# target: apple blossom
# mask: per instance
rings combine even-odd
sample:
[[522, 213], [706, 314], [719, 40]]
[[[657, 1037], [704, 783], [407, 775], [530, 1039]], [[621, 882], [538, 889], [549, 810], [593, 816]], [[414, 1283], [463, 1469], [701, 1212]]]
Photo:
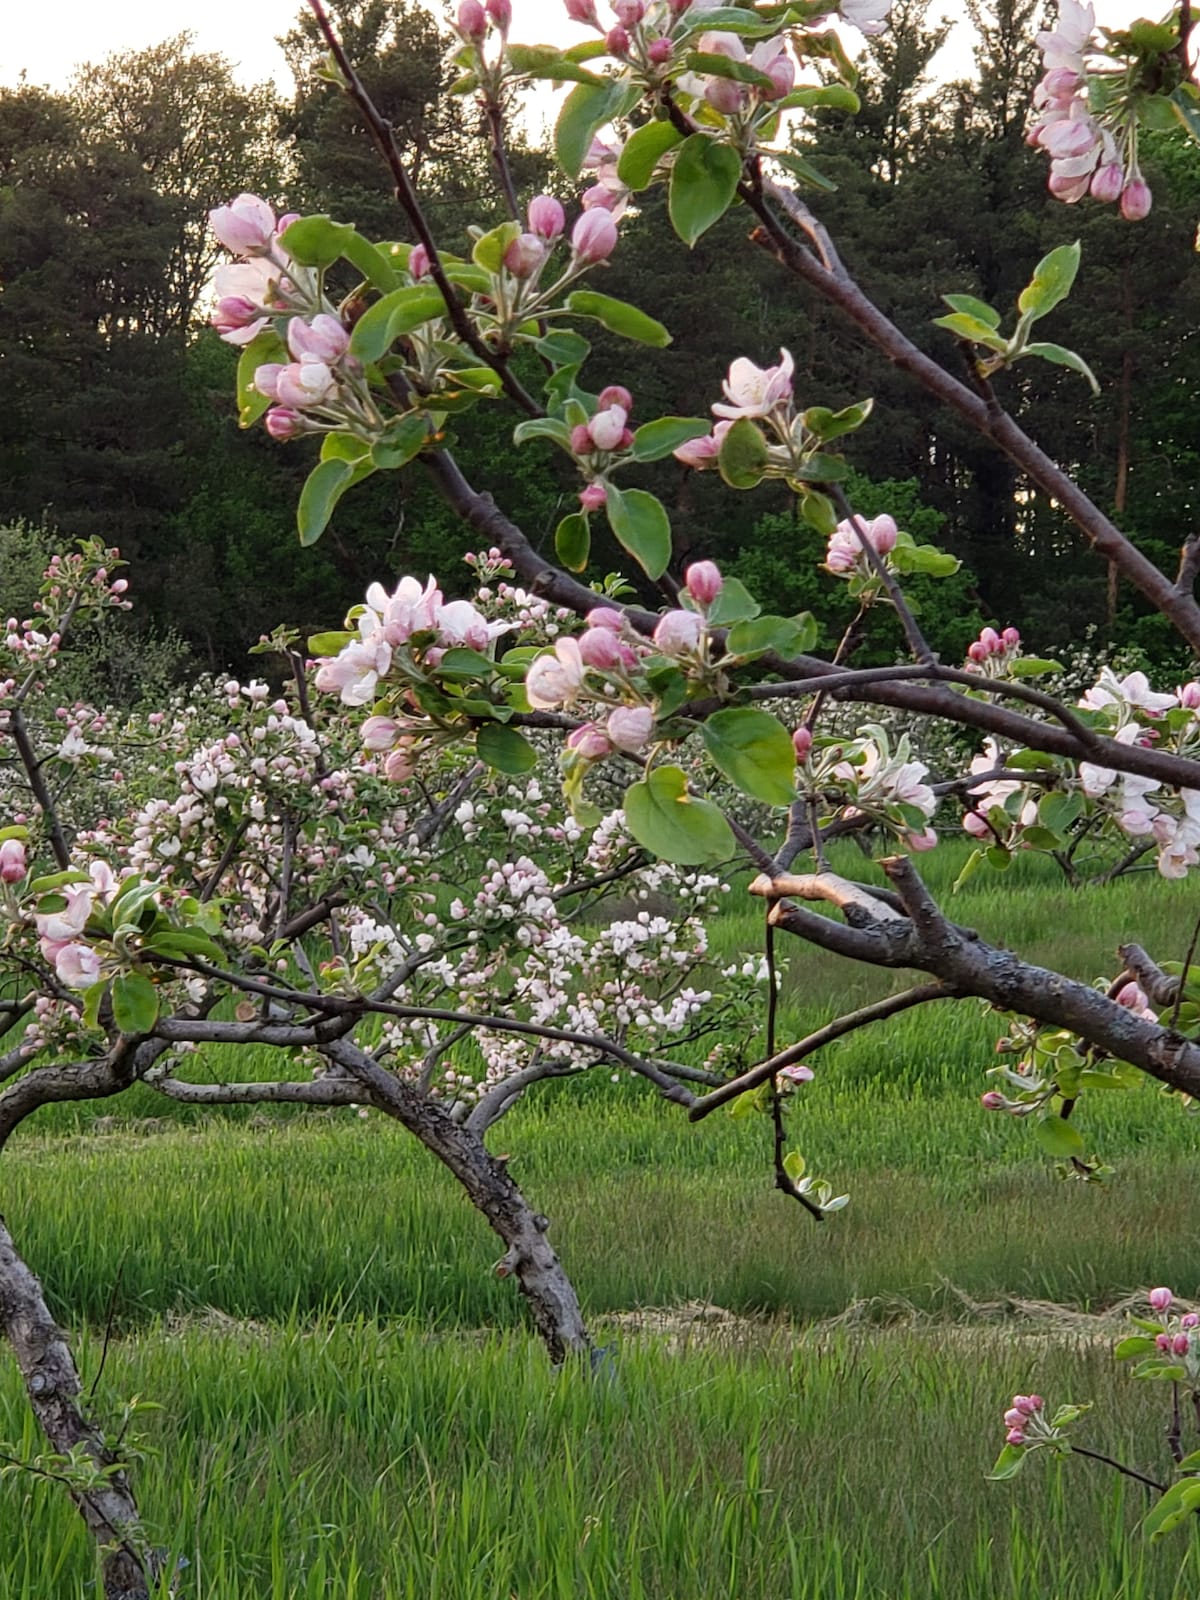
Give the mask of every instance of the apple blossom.
[[518, 280], [531, 279], [540, 269], [546, 260], [546, 247], [542, 238], [535, 232], [526, 232], [520, 234], [510, 242], [504, 252], [503, 263], [507, 271]]
[[614, 450], [620, 446], [626, 432], [627, 412], [623, 406], [613, 403], [603, 410], [597, 411], [587, 424], [587, 432], [592, 443], [597, 450], [606, 452]]
[[430, 271], [430, 259], [428, 251], [424, 244], [419, 243], [411, 248], [408, 259], [407, 268], [410, 277], [416, 282], [429, 275]]
[[629, 54], [631, 43], [629, 35], [624, 27], [617, 25], [610, 29], [605, 36], [605, 47], [609, 54], [618, 58], [624, 58]]
[[789, 402], [792, 396], [793, 359], [787, 350], [781, 348], [779, 365], [764, 369], [757, 366], [747, 358], [739, 357], [731, 365], [723, 384], [725, 401], [714, 403], [712, 410], [716, 416], [730, 419], [766, 417]]
[[606, 727], [608, 736], [615, 747], [628, 753], [638, 753], [651, 739], [655, 730], [655, 716], [648, 707], [638, 706], [634, 707], [618, 707], [611, 712], [607, 720]]
[[599, 27], [599, 21], [594, 0], [565, 0], [565, 7], [568, 17], [572, 20], [593, 27]]
[[585, 760], [592, 761], [602, 760], [612, 753], [613, 745], [604, 730], [594, 723], [588, 723], [572, 731], [567, 740], [567, 746]]
[[1152, 207], [1152, 196], [1149, 187], [1139, 173], [1134, 175], [1126, 184], [1121, 194], [1120, 201], [1120, 213], [1126, 220], [1133, 221], [1143, 220], [1149, 213]]
[[317, 672], [314, 681], [319, 691], [338, 692], [343, 703], [352, 706], [364, 705], [374, 698], [378, 682], [388, 671], [391, 661], [391, 649], [380, 632], [367, 639], [352, 641], [334, 658], [323, 663]]
[[806, 762], [812, 750], [813, 736], [810, 728], [804, 724], [795, 729], [792, 735], [792, 742], [797, 762]]
[[585, 265], [599, 264], [607, 260], [617, 243], [618, 235], [615, 221], [605, 209], [588, 209], [577, 221], [572, 231], [571, 240], [572, 251], [577, 261]]
[[1157, 1312], [1163, 1312], [1168, 1311], [1175, 1298], [1171, 1289], [1165, 1286], [1155, 1288], [1150, 1291], [1147, 1298], [1151, 1308]]
[[590, 628], [577, 637], [581, 657], [585, 665], [603, 671], [612, 671], [623, 665], [626, 649], [621, 643], [616, 633], [606, 628]]
[[543, 194], [530, 201], [527, 212], [529, 231], [547, 242], [557, 239], [565, 230], [565, 214], [561, 203], [553, 197]]
[[264, 200], [244, 192], [228, 205], [216, 208], [209, 213], [210, 228], [220, 244], [237, 255], [262, 255], [267, 253], [273, 245], [276, 229], [276, 219], [273, 210]]
[[617, 633], [623, 633], [627, 621], [622, 613], [612, 608], [601, 607], [590, 610], [586, 615], [584, 620], [589, 628], [601, 628]]
[[533, 709], [550, 709], [575, 703], [583, 683], [584, 667], [578, 642], [572, 636], [556, 640], [553, 653], [540, 655], [530, 664], [525, 681], [525, 693]]
[[684, 587], [693, 600], [699, 605], [706, 608], [712, 605], [722, 591], [723, 585], [723, 577], [717, 564], [709, 560], [703, 560], [689, 564], [685, 572]]
[[322, 405], [336, 394], [337, 380], [328, 365], [321, 361], [306, 357], [300, 361], [291, 363], [281, 369], [275, 381], [273, 397], [286, 407], [298, 409]]
[[456, 29], [462, 38], [468, 42], [477, 43], [482, 41], [487, 31], [487, 18], [483, 7], [478, 0], [460, 0], [456, 15]]
[[60, 910], [47, 913], [35, 913], [35, 925], [43, 945], [70, 942], [83, 932], [92, 910], [93, 889], [90, 885], [68, 885], [61, 893], [67, 904]]
[[295, 361], [311, 360], [333, 366], [344, 356], [349, 346], [349, 334], [338, 318], [323, 313], [315, 315], [309, 324], [300, 317], [290, 318], [286, 335], [288, 348]]
[[400, 726], [393, 718], [383, 715], [376, 715], [369, 718], [364, 722], [360, 731], [364, 747], [370, 750], [379, 751], [389, 750], [394, 746]]
[[1186, 1355], [1190, 1348], [1190, 1341], [1189, 1337], [1186, 1333], [1180, 1332], [1174, 1336], [1171, 1347], [1174, 1354], [1181, 1356]]
[[669, 655], [687, 655], [695, 652], [704, 634], [704, 624], [700, 616], [691, 611], [679, 609], [668, 611], [661, 616], [654, 630], [653, 641], [660, 650]]
[[275, 405], [268, 410], [264, 418], [264, 425], [270, 437], [279, 442], [287, 442], [305, 431], [304, 419], [297, 411], [283, 406]]
[[646, 49], [646, 54], [649, 61], [656, 65], [663, 65], [671, 60], [673, 53], [673, 45], [670, 39], [662, 37], [651, 40]]
[[89, 946], [78, 943], [68, 943], [58, 950], [54, 958], [56, 976], [69, 988], [80, 990], [90, 987], [100, 977], [101, 965], [99, 955]]
[[588, 485], [580, 492], [579, 497], [580, 504], [583, 510], [588, 512], [602, 508], [605, 504], [607, 499], [607, 492], [605, 486], [601, 483], [596, 482]]
[[507, 35], [512, 21], [512, 7], [511, 0], [485, 0], [485, 8], [488, 16], [496, 26], [502, 35]]
[[1002, 1093], [993, 1090], [987, 1092], [980, 1096], [980, 1104], [984, 1109], [993, 1110], [1003, 1109], [1007, 1103], [1006, 1097]]
[[19, 882], [25, 877], [28, 869], [25, 846], [21, 839], [9, 838], [0, 842], [0, 882], [11, 884]]

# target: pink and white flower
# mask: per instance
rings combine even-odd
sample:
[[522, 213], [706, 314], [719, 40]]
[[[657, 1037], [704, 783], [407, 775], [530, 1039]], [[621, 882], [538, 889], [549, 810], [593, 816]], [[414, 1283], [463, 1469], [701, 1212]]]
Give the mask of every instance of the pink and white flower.
[[726, 399], [711, 406], [715, 415], [730, 419], [767, 417], [788, 403], [792, 399], [794, 361], [787, 349], [780, 349], [781, 360], [776, 366], [762, 369], [745, 357], [736, 358], [722, 384]]

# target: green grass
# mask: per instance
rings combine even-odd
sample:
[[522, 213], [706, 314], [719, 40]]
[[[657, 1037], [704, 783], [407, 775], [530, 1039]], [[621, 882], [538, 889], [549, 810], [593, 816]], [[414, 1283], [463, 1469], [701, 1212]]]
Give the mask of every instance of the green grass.
[[[901, 1332], [798, 1342], [776, 1331], [737, 1347], [695, 1346], [678, 1351], [627, 1339], [602, 1377], [551, 1369], [529, 1339], [439, 1340], [359, 1323], [315, 1327], [155, 1329], [108, 1354], [104, 1394], [152, 1393], [166, 1408], [139, 1420], [152, 1455], [140, 1474], [145, 1514], [156, 1539], [189, 1560], [188, 1592], [199, 1599], [476, 1600], [868, 1600], [1183, 1599], [1200, 1583], [1200, 1548], [1183, 1538], [1151, 1549], [1130, 1528], [1145, 1504], [1091, 1463], [1035, 1464], [1011, 1487], [983, 1482], [1000, 1440], [999, 1412], [1011, 1392], [1037, 1384], [1053, 1401], [1088, 1394], [1099, 1402], [1089, 1437], [1098, 1448], [1132, 1451], [1140, 1434], [1156, 1437], [1161, 1397], [1117, 1372], [1101, 1346], [1064, 1348]], [[85, 1537], [62, 1493], [27, 1478], [0, 1487], [10, 1600], [83, 1600], [92, 1565]], [[0, 1386], [0, 1431], [21, 1432], [23, 1410], [13, 1382]], [[94, 1345], [83, 1352], [86, 1370], [99, 1359]]]
[[[138, 1392], [164, 1408], [139, 1422], [152, 1453], [136, 1474], [153, 1536], [188, 1559], [188, 1600], [599, 1600], [943, 1600], [1172, 1600], [1200, 1592], [1200, 1545], [1184, 1536], [1151, 1550], [1130, 1530], [1143, 1506], [1092, 1463], [1041, 1466], [1009, 1488], [984, 1484], [1007, 1395], [1019, 1389], [1099, 1401], [1087, 1440], [1157, 1468], [1158, 1387], [1130, 1383], [1100, 1344], [1078, 1347], [962, 1326], [964, 1300], [1046, 1299], [1096, 1309], [1152, 1281], [1200, 1291], [1193, 1210], [1198, 1122], [1153, 1087], [1080, 1105], [1080, 1127], [1117, 1171], [1109, 1188], [1060, 1182], [1023, 1125], [977, 1106], [1001, 1020], [970, 1003], [912, 1013], [832, 1046], [793, 1105], [792, 1129], [812, 1168], [852, 1193], [851, 1207], [819, 1227], [772, 1190], [768, 1123], [719, 1114], [697, 1127], [635, 1083], [601, 1071], [547, 1086], [493, 1132], [576, 1281], [589, 1316], [698, 1298], [770, 1318], [737, 1349], [623, 1339], [612, 1379], [553, 1372], [524, 1330], [519, 1295], [490, 1271], [501, 1247], [436, 1162], [384, 1117], [302, 1111], [198, 1113], [139, 1089], [115, 1102], [48, 1108], [19, 1132], [0, 1162], [0, 1209], [59, 1313], [81, 1336], [85, 1381], [94, 1376], [110, 1307], [119, 1336], [104, 1365], [102, 1405]], [[1114, 972], [1115, 945], [1133, 936], [1162, 958], [1182, 957], [1197, 906], [1186, 887], [1143, 876], [1079, 898], [1035, 861], [1019, 861], [1004, 879], [978, 877], [948, 905], [957, 920], [1086, 980]], [[59, 1488], [19, 1473], [0, 1479], [0, 1600], [90, 1600], [94, 1566], [83, 1530]], [[787, 943], [781, 1039], [908, 982]], [[0, 1432], [23, 1457], [38, 1450], [11, 1368], [0, 1363]], [[209, 1053], [195, 1059], [219, 1075], [276, 1076], [287, 1058]], [[758, 946], [762, 917], [751, 908], [716, 925], [721, 954]], [[806, 1336], [802, 1327], [865, 1299], [868, 1320], [855, 1334]], [[887, 1325], [903, 1302], [943, 1318], [925, 1333]], [[943, 891], [959, 863], [934, 859], [930, 876]], [[863, 877], [868, 865], [849, 852], [838, 865]]]

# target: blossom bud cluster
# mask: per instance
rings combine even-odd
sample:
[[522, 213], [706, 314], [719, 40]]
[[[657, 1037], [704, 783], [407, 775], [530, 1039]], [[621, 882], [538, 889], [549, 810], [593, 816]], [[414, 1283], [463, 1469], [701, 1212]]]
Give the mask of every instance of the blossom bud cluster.
[[253, 194], [242, 194], [230, 203], [209, 212], [209, 225], [218, 242], [239, 260], [219, 267], [213, 277], [216, 306], [210, 320], [224, 341], [236, 346], [248, 346], [267, 326], [271, 316], [290, 311], [333, 310], [318, 303], [312, 274], [293, 263], [281, 244], [282, 236], [299, 215], [293, 212], [277, 217], [269, 204]]
[[966, 671], [979, 671], [988, 676], [1005, 676], [1009, 664], [1020, 655], [1021, 639], [1019, 631], [1013, 627], [1006, 627], [1001, 633], [990, 626], [983, 628], [978, 638], [967, 649]]
[[1044, 1401], [1040, 1395], [1018, 1395], [1014, 1396], [1003, 1418], [1006, 1429], [1006, 1441], [1009, 1445], [1018, 1446], [1040, 1439], [1047, 1440], [1055, 1436], [1044, 1416]]
[[1038, 33], [1037, 42], [1042, 51], [1045, 72], [1034, 91], [1033, 103], [1038, 115], [1028, 134], [1028, 142], [1045, 150], [1051, 158], [1049, 192], [1066, 203], [1075, 203], [1088, 194], [1103, 202], [1119, 202], [1122, 216], [1131, 221], [1142, 220], [1151, 210], [1152, 196], [1137, 163], [1136, 120], [1118, 121], [1094, 114], [1090, 100], [1086, 57], [1092, 45], [1095, 22], [1094, 6], [1074, 0], [1061, 0], [1056, 29]]
[[871, 520], [856, 518], [857, 526], [849, 520], [840, 522], [829, 537], [825, 563], [827, 570], [840, 576], [863, 570], [868, 564], [863, 542], [864, 538], [877, 555], [884, 557], [895, 548], [899, 530], [893, 517], [885, 513]]

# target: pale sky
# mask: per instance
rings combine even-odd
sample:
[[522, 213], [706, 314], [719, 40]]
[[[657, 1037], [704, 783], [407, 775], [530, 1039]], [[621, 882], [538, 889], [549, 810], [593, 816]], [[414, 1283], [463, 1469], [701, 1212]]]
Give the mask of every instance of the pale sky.
[[[130, 0], [6, 0], [4, 21], [0, 22], [0, 84], [14, 84], [24, 68], [30, 81], [62, 89], [79, 63], [102, 60], [109, 53], [147, 47], [184, 30], [192, 31], [200, 50], [222, 52], [234, 65], [237, 77], [246, 84], [273, 77], [283, 91], [291, 89], [290, 79], [275, 38], [289, 29], [301, 9], [301, 0]], [[573, 43], [590, 36], [587, 30], [567, 21], [561, 0], [515, 0], [513, 38], [526, 42]], [[1096, 0], [1100, 23], [1117, 26], [1142, 13], [1157, 17], [1167, 0]], [[937, 62], [938, 76], [949, 78], [966, 72], [970, 61], [970, 32], [961, 22]], [[961, 0], [931, 1], [930, 16], [963, 16]], [[847, 43], [858, 37], [849, 29]]]

